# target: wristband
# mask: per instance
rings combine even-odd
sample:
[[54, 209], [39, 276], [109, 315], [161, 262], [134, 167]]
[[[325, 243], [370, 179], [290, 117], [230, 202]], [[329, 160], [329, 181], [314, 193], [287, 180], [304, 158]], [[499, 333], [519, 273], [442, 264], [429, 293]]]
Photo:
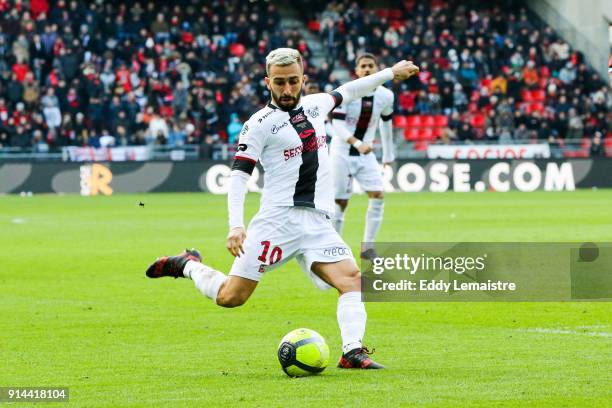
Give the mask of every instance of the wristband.
[[353, 145], [352, 146], [357, 149], [364, 143], [360, 140], [356, 140], [358, 141], [355, 141], [355, 142], [351, 144]]

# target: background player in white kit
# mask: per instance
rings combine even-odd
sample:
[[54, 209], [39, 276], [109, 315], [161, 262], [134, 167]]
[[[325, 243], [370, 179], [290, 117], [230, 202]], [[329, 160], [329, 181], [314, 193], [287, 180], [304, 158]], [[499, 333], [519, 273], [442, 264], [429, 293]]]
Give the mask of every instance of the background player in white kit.
[[[191, 278], [202, 293], [224, 308], [243, 305], [255, 289], [263, 273], [294, 258], [319, 288], [335, 287], [340, 294], [337, 313], [343, 344], [343, 354], [338, 365], [343, 368], [383, 368], [369, 358], [367, 350], [362, 345], [367, 316], [361, 297], [361, 275], [350, 250], [333, 228], [330, 218], [333, 214], [333, 184], [324, 128], [324, 118], [343, 101], [357, 99], [369, 93], [383, 83], [392, 79], [404, 80], [419, 72], [413, 62], [401, 61], [390, 68], [364, 78], [347, 83], [329, 94], [321, 93], [301, 97], [303, 85], [307, 78], [303, 73], [302, 57], [296, 49], [281, 48], [273, 51], [266, 58], [266, 84], [272, 95], [272, 101], [264, 108], [253, 115], [244, 125], [232, 169], [228, 199], [230, 232], [227, 238], [227, 248], [236, 258], [228, 276], [201, 263], [201, 255], [194, 249], [175, 256], [158, 258], [146, 271], [147, 277], [156, 278], [166, 276]], [[259, 211], [244, 232], [243, 207], [247, 182], [258, 159], [264, 169], [264, 184]]]
[[[332, 124], [334, 132], [330, 151], [334, 176], [336, 205], [334, 219], [334, 227], [338, 233], [342, 234], [345, 213], [352, 190], [353, 179], [357, 180], [360, 186], [367, 194], [369, 199], [363, 238], [363, 243], [370, 244], [374, 242], [382, 223], [384, 210], [383, 193], [383, 182], [380, 168], [372, 149], [377, 129], [380, 129], [384, 165], [390, 165], [394, 160], [394, 151], [392, 133], [392, 120], [394, 94], [388, 89], [380, 85], [371, 93], [357, 100], [345, 101], [332, 112]], [[355, 72], [358, 77], [362, 78], [378, 72], [376, 57], [366, 52], [357, 58]], [[360, 257], [369, 259], [375, 256], [372, 248], [363, 245]]]

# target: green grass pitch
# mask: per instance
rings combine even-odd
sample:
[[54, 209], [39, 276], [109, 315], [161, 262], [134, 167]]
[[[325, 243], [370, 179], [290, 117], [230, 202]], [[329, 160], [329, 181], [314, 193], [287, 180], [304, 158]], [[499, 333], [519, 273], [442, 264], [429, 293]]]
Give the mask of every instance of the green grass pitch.
[[[53, 196], [0, 196], [0, 386], [70, 386], [70, 406], [94, 407], [221, 406], [297, 407], [302, 406], [448, 406], [507, 406], [594, 407], [609, 406], [612, 396], [612, 306], [608, 303], [368, 303], [369, 320], [365, 343], [376, 348], [375, 358], [388, 368], [377, 372], [344, 371], [331, 366], [320, 376], [290, 380], [281, 370], [275, 354], [278, 341], [293, 328], [306, 327], [320, 332], [329, 342], [334, 366], [339, 356], [340, 338], [336, 320], [336, 293], [316, 290], [294, 262], [265, 276], [249, 303], [238, 309], [222, 310], [203, 297], [188, 280], [146, 280], [143, 269], [158, 255], [178, 253], [183, 247], [200, 247], [208, 264], [228, 272], [232, 259], [223, 246], [227, 231], [225, 197], [202, 194], [146, 194], [105, 197]], [[551, 193], [388, 194], [385, 217], [379, 240], [385, 241], [612, 241], [612, 190]], [[359, 195], [349, 205], [345, 237], [356, 251], [362, 235], [366, 198]], [[248, 195], [247, 212], [250, 217], [258, 207], [258, 195]]]

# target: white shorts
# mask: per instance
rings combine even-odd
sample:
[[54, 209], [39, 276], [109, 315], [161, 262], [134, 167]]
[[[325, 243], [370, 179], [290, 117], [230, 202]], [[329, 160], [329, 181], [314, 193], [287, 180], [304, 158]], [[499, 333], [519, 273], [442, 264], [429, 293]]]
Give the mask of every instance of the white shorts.
[[247, 237], [243, 245], [244, 253], [235, 259], [230, 272], [230, 276], [239, 276], [250, 280], [259, 281], [264, 272], [278, 267], [295, 257], [304, 272], [319, 289], [326, 289], [331, 287], [311, 271], [312, 262], [336, 262], [346, 259], [354, 259], [351, 250], [334, 229], [330, 219], [322, 212], [306, 207], [271, 207], [255, 215], [246, 232]]
[[357, 156], [351, 156], [346, 153], [331, 153], [334, 176], [335, 190], [335, 199], [349, 199], [353, 191], [353, 179], [357, 180], [361, 188], [366, 192], [375, 191], [383, 191], [383, 187], [382, 170], [377, 161], [374, 153]]

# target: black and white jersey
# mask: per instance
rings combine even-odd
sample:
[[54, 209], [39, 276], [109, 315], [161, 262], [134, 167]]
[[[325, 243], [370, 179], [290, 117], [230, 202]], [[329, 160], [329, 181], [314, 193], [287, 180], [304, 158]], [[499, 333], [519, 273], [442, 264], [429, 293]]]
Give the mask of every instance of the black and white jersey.
[[378, 86], [374, 92], [369, 95], [363, 97], [341, 105], [332, 112], [332, 124], [334, 131], [334, 137], [331, 142], [331, 149], [334, 154], [344, 154], [354, 156], [359, 156], [360, 154], [354, 147], [349, 144], [341, 137], [336, 137], [339, 133], [347, 134], [372, 145], [378, 128], [379, 120], [387, 121], [392, 119], [394, 96], [392, 91], [382, 86]]
[[330, 94], [320, 93], [301, 97], [300, 103], [292, 111], [283, 111], [271, 103], [253, 115], [244, 125], [240, 135], [238, 148], [232, 169], [251, 173], [258, 160], [264, 169], [264, 184], [259, 211], [269, 207], [303, 206], [317, 209], [329, 215], [333, 214], [333, 180], [331, 175], [330, 162], [326, 141], [325, 120], [329, 112], [341, 103], [342, 97], [337, 91]]

